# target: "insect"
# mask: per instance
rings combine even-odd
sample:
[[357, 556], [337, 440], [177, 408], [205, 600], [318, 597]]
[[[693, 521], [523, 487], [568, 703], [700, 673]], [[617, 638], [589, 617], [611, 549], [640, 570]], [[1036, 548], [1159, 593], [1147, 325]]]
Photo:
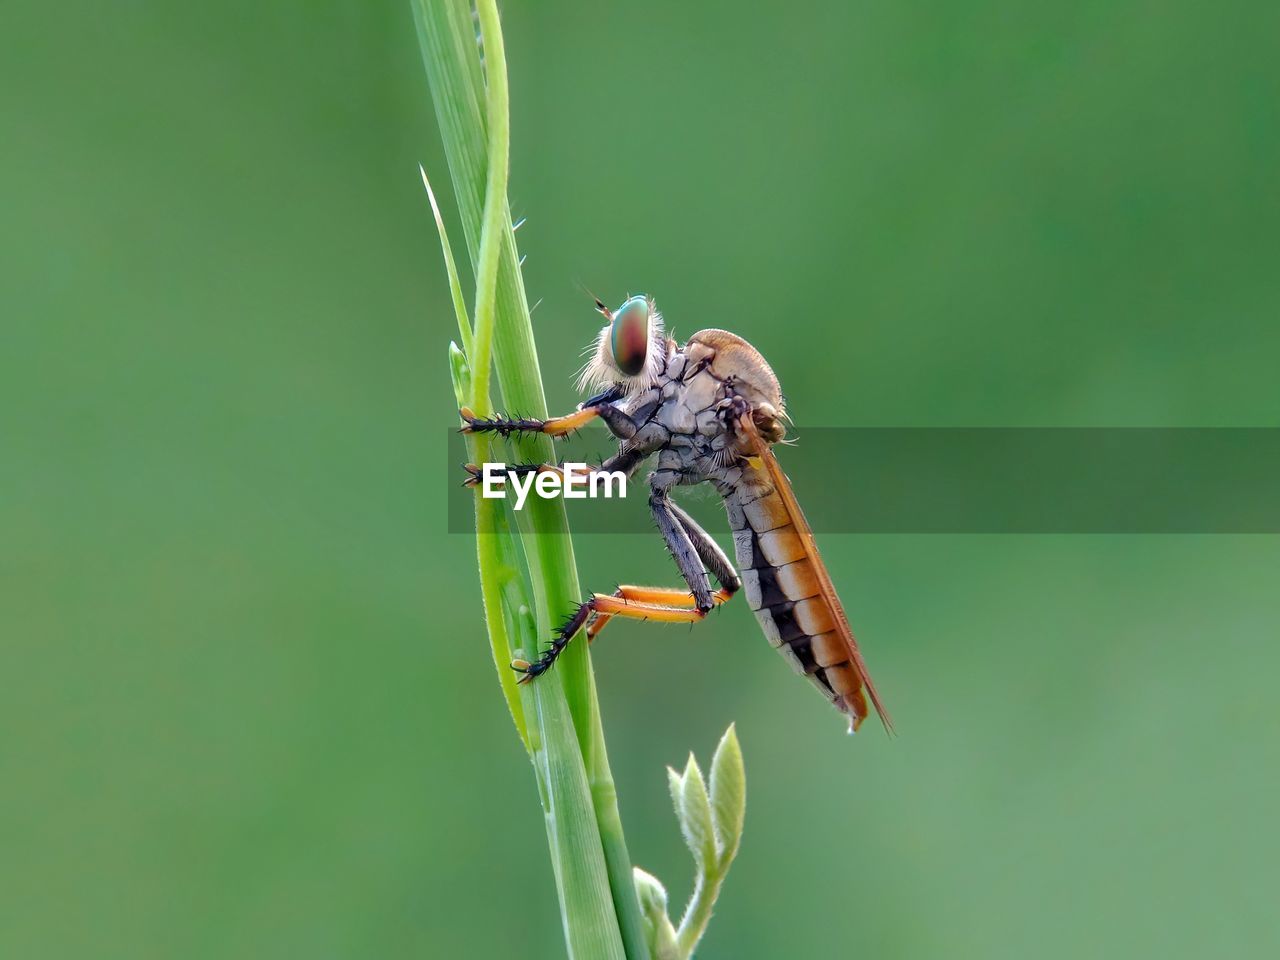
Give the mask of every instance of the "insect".
[[[875, 689], [810, 528], [770, 447], [784, 438], [784, 401], [777, 378], [761, 354], [741, 337], [721, 329], [702, 329], [680, 344], [665, 334], [662, 318], [650, 297], [634, 296], [613, 312], [597, 299], [596, 308], [606, 319], [579, 378], [579, 389], [600, 391], [568, 415], [545, 420], [480, 418], [463, 408], [463, 432], [492, 432], [503, 436], [530, 431], [561, 437], [599, 418], [619, 441], [618, 451], [596, 469], [631, 473], [656, 454], [656, 467], [648, 477], [650, 510], [686, 584], [687, 589], [622, 585], [612, 594], [595, 593], [577, 607], [536, 660], [512, 662], [526, 683], [546, 671], [575, 636], [584, 631], [590, 641], [616, 616], [663, 622], [698, 622], [742, 589], [768, 641], [839, 710], [848, 715], [850, 733], [868, 716], [868, 696], [888, 731], [892, 723]], [[714, 539], [671, 499], [673, 488], [710, 482], [725, 501], [740, 574]], [[512, 469], [533, 472], [563, 470], [551, 464], [523, 464]], [[478, 468], [468, 464], [471, 485], [479, 480]]]

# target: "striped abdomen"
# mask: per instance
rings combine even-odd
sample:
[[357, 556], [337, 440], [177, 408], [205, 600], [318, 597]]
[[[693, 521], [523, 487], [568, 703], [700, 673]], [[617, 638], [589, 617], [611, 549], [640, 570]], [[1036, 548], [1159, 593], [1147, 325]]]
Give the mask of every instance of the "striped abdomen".
[[871, 688], [847, 622], [802, 514], [793, 511], [766, 471], [752, 470], [735, 489], [723, 491], [746, 597], [770, 643], [834, 705], [849, 716], [852, 731], [868, 713], [864, 687]]

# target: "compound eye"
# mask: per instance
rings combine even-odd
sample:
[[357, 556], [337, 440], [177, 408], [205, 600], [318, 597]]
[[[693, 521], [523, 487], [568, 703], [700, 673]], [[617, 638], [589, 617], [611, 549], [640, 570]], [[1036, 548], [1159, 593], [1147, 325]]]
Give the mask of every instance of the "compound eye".
[[644, 369], [650, 344], [650, 321], [648, 300], [643, 297], [633, 297], [624, 303], [613, 315], [611, 326], [611, 344], [614, 362], [620, 372], [626, 376], [635, 376]]

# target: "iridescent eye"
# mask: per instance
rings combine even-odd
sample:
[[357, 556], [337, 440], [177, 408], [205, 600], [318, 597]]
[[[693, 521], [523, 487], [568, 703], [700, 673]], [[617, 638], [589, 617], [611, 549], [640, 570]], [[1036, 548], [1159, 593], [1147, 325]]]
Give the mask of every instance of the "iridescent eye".
[[644, 369], [650, 341], [649, 305], [646, 297], [638, 296], [628, 300], [614, 313], [611, 325], [611, 344], [614, 361], [619, 371], [626, 376], [635, 376]]

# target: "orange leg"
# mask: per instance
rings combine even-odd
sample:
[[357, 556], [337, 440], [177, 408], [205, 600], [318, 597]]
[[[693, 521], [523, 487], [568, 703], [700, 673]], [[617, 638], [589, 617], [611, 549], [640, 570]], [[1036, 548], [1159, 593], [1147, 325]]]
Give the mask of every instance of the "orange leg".
[[[593, 600], [599, 600], [594, 609], [595, 615], [587, 625], [586, 634], [590, 643], [613, 617], [618, 615], [664, 622], [696, 622], [706, 615], [696, 609], [696, 599], [690, 591], [674, 588], [621, 585], [612, 596], [593, 595]], [[717, 607], [731, 598], [734, 592], [722, 589], [713, 594], [713, 601]], [[623, 609], [615, 609], [618, 601], [622, 601]]]
[[[708, 611], [698, 608], [692, 592], [675, 588], [649, 587], [622, 585], [611, 595], [593, 594], [556, 633], [551, 645], [533, 662], [521, 660], [513, 661], [512, 668], [523, 674], [520, 683], [528, 682], [548, 669], [574, 636], [585, 626], [589, 643], [613, 617], [619, 617], [674, 623], [694, 623], [704, 619]], [[717, 607], [731, 598], [736, 591], [722, 588], [712, 594], [713, 606]]]
[[587, 407], [567, 415], [542, 420], [526, 419], [480, 418], [469, 408], [464, 407], [460, 411], [464, 424], [461, 432], [472, 433], [490, 431], [505, 436], [515, 433], [542, 433], [552, 436], [563, 436], [586, 425], [600, 415], [596, 407]]

